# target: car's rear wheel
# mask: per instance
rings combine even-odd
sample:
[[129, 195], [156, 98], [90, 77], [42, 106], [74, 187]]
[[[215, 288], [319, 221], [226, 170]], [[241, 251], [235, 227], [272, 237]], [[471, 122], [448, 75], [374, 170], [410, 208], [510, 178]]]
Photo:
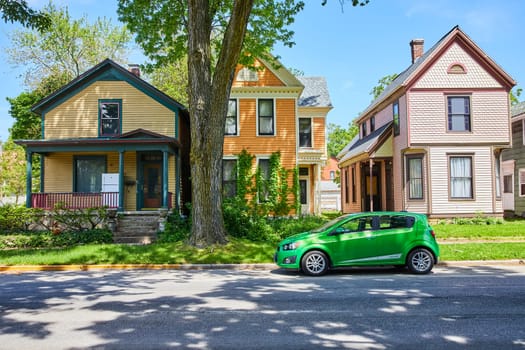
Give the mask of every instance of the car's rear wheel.
[[303, 257], [301, 261], [301, 266], [303, 273], [313, 276], [319, 276], [324, 274], [328, 271], [329, 267], [329, 262], [326, 254], [320, 251], [315, 250], [306, 253]]
[[434, 265], [434, 258], [431, 252], [424, 248], [417, 248], [410, 252], [407, 261], [407, 265], [409, 269], [412, 273], [419, 274], [424, 274], [429, 273], [432, 269]]

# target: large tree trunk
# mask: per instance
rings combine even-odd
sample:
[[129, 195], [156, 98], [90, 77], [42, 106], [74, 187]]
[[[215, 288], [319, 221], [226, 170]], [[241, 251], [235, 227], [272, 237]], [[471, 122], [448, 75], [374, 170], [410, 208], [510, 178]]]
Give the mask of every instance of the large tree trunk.
[[225, 35], [217, 63], [212, 76], [210, 38], [211, 34], [211, 20], [214, 15], [208, 0], [188, 0], [188, 37], [189, 54], [188, 59], [191, 142], [192, 218], [192, 228], [190, 243], [196, 246], [205, 246], [217, 243], [222, 244], [227, 242], [222, 213], [222, 162], [225, 118], [233, 75], [241, 50], [250, 12], [253, 5], [253, 0], [238, 0], [234, 2], [230, 22]]

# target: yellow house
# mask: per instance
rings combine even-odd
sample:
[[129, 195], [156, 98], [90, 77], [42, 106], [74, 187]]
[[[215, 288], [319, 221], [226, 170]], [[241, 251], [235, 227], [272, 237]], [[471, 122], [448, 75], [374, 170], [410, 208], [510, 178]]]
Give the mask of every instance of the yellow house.
[[297, 77], [283, 67], [277, 68], [260, 58], [255, 64], [256, 70], [238, 65], [236, 70], [230, 96], [229, 108], [226, 120], [224, 146], [224, 165], [223, 182], [231, 182], [235, 180], [235, 164], [239, 153], [244, 149], [255, 156], [254, 168], [258, 167], [262, 169], [269, 166], [269, 156], [279, 150], [283, 167], [290, 170], [299, 167], [299, 178], [301, 213], [320, 213], [320, 188], [322, 168], [327, 159], [325, 130], [327, 114], [332, 108], [325, 79], [321, 77]]
[[28, 162], [28, 175], [32, 174], [32, 154], [41, 154], [41, 187], [39, 193], [31, 193], [31, 176], [27, 176], [27, 206], [49, 209], [60, 202], [71, 208], [81, 208], [105, 206], [123, 211], [137, 211], [164, 208], [179, 208], [180, 204], [191, 201], [189, 185], [189, 120], [186, 108], [142, 79], [137, 68], [128, 70], [108, 59], [78, 77], [62, 88], [34, 105], [32, 111], [40, 115], [42, 120], [42, 140], [17, 140], [18, 144], [25, 146]]

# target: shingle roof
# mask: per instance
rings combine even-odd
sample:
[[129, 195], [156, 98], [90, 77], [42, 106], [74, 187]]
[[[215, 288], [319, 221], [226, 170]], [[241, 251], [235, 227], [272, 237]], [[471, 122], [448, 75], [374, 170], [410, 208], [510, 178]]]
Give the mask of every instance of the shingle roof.
[[330, 98], [327, 86], [326, 79], [323, 77], [297, 77], [298, 80], [304, 85], [304, 89], [299, 99], [298, 104], [301, 107], [333, 107]]
[[514, 117], [522, 114], [525, 113], [525, 102], [521, 102], [517, 104], [511, 107], [511, 116]]
[[392, 129], [388, 128], [392, 125], [392, 122], [389, 122], [365, 137], [360, 139], [358, 134], [338, 155], [339, 163], [342, 163], [356, 156], [366, 152], [370, 152], [374, 147], [378, 145], [378, 142], [382, 135], [390, 131]]

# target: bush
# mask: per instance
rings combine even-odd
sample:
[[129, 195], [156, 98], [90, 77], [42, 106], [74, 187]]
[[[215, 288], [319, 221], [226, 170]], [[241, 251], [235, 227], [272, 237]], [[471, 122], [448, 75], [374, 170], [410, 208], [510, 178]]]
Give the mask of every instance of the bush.
[[6, 235], [0, 236], [0, 249], [40, 248], [44, 248], [65, 247], [83, 244], [107, 244], [113, 242], [113, 236], [110, 231], [101, 229], [95, 229], [91, 230], [87, 230], [74, 232], [63, 232], [59, 234], [54, 234], [51, 232], [42, 232]]
[[182, 216], [177, 213], [173, 213], [168, 216], [164, 231], [158, 233], [157, 242], [162, 243], [168, 243], [175, 242], [184, 241], [189, 238], [191, 230], [191, 220], [187, 217]]
[[36, 210], [31, 208], [26, 208], [25, 206], [17, 205], [7, 204], [0, 207], [0, 233], [7, 233], [19, 231], [26, 231], [31, 223], [35, 218]]

